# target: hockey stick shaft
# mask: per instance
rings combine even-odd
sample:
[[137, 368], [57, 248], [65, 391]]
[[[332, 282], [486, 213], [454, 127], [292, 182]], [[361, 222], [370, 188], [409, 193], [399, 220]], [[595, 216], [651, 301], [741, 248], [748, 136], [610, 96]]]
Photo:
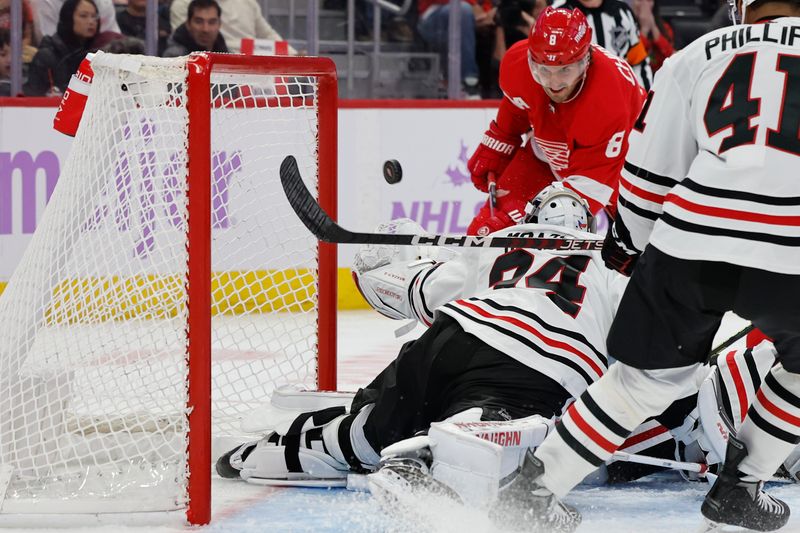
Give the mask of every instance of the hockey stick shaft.
[[489, 204], [490, 216], [494, 218], [494, 213], [497, 202], [497, 196], [496, 181], [495, 176], [493, 172], [489, 172], [488, 177], [488, 184]]
[[739, 331], [724, 341], [715, 348], [711, 352], [708, 357], [710, 359], [716, 356], [721, 352], [726, 349], [739, 340], [744, 337], [756, 328], [754, 325], [750, 324]]
[[441, 246], [478, 248], [528, 248], [573, 251], [583, 250], [598, 251], [602, 249], [603, 241], [598, 239], [578, 239], [525, 236], [489, 236], [443, 235], [381, 234], [352, 232], [338, 225], [320, 206], [308, 190], [302, 179], [294, 156], [287, 156], [283, 161], [280, 168], [280, 176], [283, 189], [292, 208], [307, 228], [321, 241], [336, 243], [392, 245]]
[[682, 470], [695, 472], [704, 477], [708, 469], [708, 465], [701, 463], [679, 461], [646, 456], [619, 451], [613, 454], [612, 458], [619, 461], [623, 461], [668, 468], [678, 470]]

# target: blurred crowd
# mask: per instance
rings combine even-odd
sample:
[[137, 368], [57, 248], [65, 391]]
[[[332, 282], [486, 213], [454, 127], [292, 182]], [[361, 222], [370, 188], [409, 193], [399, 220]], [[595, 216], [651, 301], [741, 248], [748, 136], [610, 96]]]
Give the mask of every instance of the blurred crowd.
[[[500, 61], [507, 49], [517, 42], [526, 38], [538, 15], [548, 5], [578, 9], [584, 12], [593, 29], [595, 42], [630, 62], [643, 85], [648, 88], [653, 74], [670, 55], [681, 46], [687, 44], [703, 33], [729, 24], [727, 0], [461, 0], [460, 26], [461, 36], [461, 77], [463, 96], [468, 99], [489, 98], [500, 98], [502, 94], [498, 85], [498, 70]], [[427, 49], [441, 54], [441, 62], [446, 71], [449, 16], [447, 6], [451, 0], [415, 0], [416, 8], [400, 21], [391, 18], [385, 22], [390, 41], [393, 35], [410, 35]], [[661, 15], [660, 3], [672, 1], [669, 6], [674, 14], [683, 16], [683, 8], [693, 8], [697, 13], [692, 29], [685, 35], [678, 35], [666, 18]], [[397, 27], [409, 26], [407, 31], [398, 32]], [[403, 0], [387, 0], [399, 5]], [[326, 0], [332, 3], [341, 0]]]
[[[88, 52], [100, 50], [118, 53], [145, 53], [146, 0], [23, 0], [23, 94], [30, 96], [58, 95], [65, 90], [71, 76]], [[257, 0], [158, 0], [158, 56], [173, 57], [196, 51], [237, 52], [243, 38], [283, 40], [266, 19]], [[510, 46], [526, 37], [537, 16], [553, 0], [460, 0], [461, 65], [460, 72], [464, 98], [497, 98], [501, 96], [497, 81], [499, 61]], [[654, 72], [676, 48], [676, 32], [660, 14], [659, 3], [667, 0], [555, 0], [556, 5], [582, 9], [590, 20], [600, 21], [599, 13], [623, 11], [632, 14], [637, 35], [646, 54], [626, 55], [607, 43], [599, 43], [633, 63], [647, 61], [642, 65]], [[440, 54], [443, 76], [446, 80], [450, 0], [414, 0], [412, 8], [404, 16], [383, 16], [381, 28], [384, 39]], [[9, 96], [11, 0], [0, 0], [0, 96]], [[372, 40], [374, 5], [366, 0], [356, 0], [356, 34], [359, 41]], [[708, 29], [726, 25], [725, 10], [722, 4], [716, 13], [708, 12]], [[347, 0], [321, 0], [323, 9], [344, 9]], [[612, 37], [622, 32], [622, 28], [606, 28]], [[404, 0], [386, 0], [398, 5]]]
[[[23, 94], [27, 96], [45, 96], [61, 94], [87, 53], [100, 50], [115, 53], [145, 54], [146, 0], [23, 0], [23, 67], [24, 79]], [[243, 38], [283, 40], [263, 16], [258, 0], [158, 0], [158, 56], [175, 57], [195, 51], [237, 52]], [[10, 0], [0, 0], [0, 96], [10, 96]]]

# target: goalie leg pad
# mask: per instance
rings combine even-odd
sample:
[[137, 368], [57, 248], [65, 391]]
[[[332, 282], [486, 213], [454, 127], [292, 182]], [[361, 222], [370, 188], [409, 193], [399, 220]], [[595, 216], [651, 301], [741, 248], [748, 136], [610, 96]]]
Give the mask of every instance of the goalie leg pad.
[[708, 452], [707, 460], [709, 464], [721, 463], [725, 458], [728, 436], [736, 434], [740, 427], [762, 381], [774, 363], [776, 353], [771, 343], [765, 342], [753, 349], [733, 351], [719, 357], [716, 366], [703, 382], [698, 393], [698, 404], [700, 431], [695, 434], [700, 447]]
[[445, 422], [432, 424], [428, 435], [433, 456], [431, 471], [434, 478], [446, 484], [456, 491], [463, 501], [472, 506], [486, 506], [497, 498], [498, 491], [504, 480], [512, 475], [519, 467], [527, 449], [540, 445], [554, 425], [552, 421], [537, 415], [528, 418], [508, 421], [486, 422]]
[[293, 422], [285, 435], [272, 434], [261, 441], [244, 460], [240, 475], [245, 480], [253, 478], [304, 480], [309, 479], [342, 479], [351, 471], [362, 473], [378, 464], [379, 456], [368, 444], [363, 433], [364, 422], [372, 411], [373, 405], [368, 405], [356, 414], [343, 414], [344, 407], [334, 407], [315, 412], [301, 414]]
[[354, 396], [353, 392], [325, 391], [313, 391], [301, 390], [291, 385], [276, 388], [270, 398], [270, 402], [255, 409], [244, 417], [241, 423], [241, 430], [247, 433], [266, 434], [274, 431], [283, 435], [287, 433], [292, 422], [302, 413], [322, 410], [334, 407], [340, 407], [349, 408]]
[[256, 448], [260, 441], [254, 440], [245, 443], [237, 447], [232, 449], [218, 458], [215, 467], [217, 472], [220, 477], [228, 479], [235, 479], [240, 477], [240, 473], [243, 467], [244, 462], [250, 454]]
[[269, 479], [303, 480], [312, 479], [345, 479], [349, 471], [348, 466], [337, 461], [327, 453], [305, 448], [299, 448], [293, 456], [291, 461], [287, 461], [287, 446], [259, 446], [249, 454], [240, 473], [241, 478], [247, 481], [260, 478]]
[[304, 413], [296, 417], [285, 435], [272, 434], [260, 441], [256, 447], [244, 460], [240, 476], [246, 480], [253, 478], [302, 480], [309, 479], [339, 479], [345, 477], [349, 469], [347, 464], [334, 457], [328, 452], [323, 439], [324, 426], [337, 426], [345, 417], [343, 407], [334, 407], [315, 412]]

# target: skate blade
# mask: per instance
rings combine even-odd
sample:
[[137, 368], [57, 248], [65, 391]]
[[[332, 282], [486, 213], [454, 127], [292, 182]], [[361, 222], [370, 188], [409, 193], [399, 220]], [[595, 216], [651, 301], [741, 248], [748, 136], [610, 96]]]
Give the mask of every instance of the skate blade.
[[415, 484], [414, 480], [379, 471], [366, 477], [372, 495], [380, 506], [396, 523], [389, 531], [409, 531], [449, 533], [495, 533], [499, 530], [491, 522], [484, 509], [474, 506], [466, 506], [454, 491], [445, 485], [433, 480], [420, 486]]
[[251, 484], [266, 486], [283, 487], [327, 488], [347, 488], [347, 478], [331, 479], [286, 479], [264, 478], [251, 477], [245, 480]]
[[706, 519], [704, 519], [704, 524], [695, 532], [698, 533], [755, 533], [755, 530], [727, 524], [719, 523]]

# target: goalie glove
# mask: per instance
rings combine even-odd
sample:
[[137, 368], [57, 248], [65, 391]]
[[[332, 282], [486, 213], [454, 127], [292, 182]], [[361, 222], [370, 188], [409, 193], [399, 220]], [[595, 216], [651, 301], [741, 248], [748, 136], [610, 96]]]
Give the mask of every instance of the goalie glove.
[[[361, 275], [393, 263], [410, 263], [415, 261], [426, 260], [430, 262], [440, 262], [452, 259], [458, 256], [459, 252], [453, 249], [444, 247], [418, 246], [408, 246], [367, 244], [360, 247], [354, 258], [353, 268], [357, 274]], [[425, 230], [416, 222], [407, 218], [401, 218], [385, 223], [379, 224], [374, 233], [387, 234], [426, 234]]]
[[409, 263], [394, 263], [359, 274], [357, 270], [353, 270], [352, 275], [355, 283], [359, 291], [370, 306], [383, 315], [396, 320], [409, 319], [419, 319], [413, 311], [409, 298], [409, 287], [419, 271], [435, 266], [435, 261], [424, 259]]
[[[410, 298], [409, 288], [418, 273], [422, 270], [433, 267], [440, 261], [450, 260], [458, 256], [459, 252], [442, 247], [430, 247], [379, 245], [364, 245], [359, 250], [354, 259], [352, 275], [357, 288], [365, 299], [375, 310], [392, 319], [421, 319], [414, 311]], [[377, 226], [376, 233], [395, 234], [424, 234], [424, 229], [411, 219], [400, 219]], [[433, 317], [424, 317], [431, 321]]]
[[491, 171], [499, 178], [511, 160], [514, 154], [519, 147], [521, 140], [520, 136], [507, 134], [499, 128], [496, 121], [492, 121], [489, 128], [484, 134], [479, 145], [467, 164], [473, 184], [481, 191], [488, 192], [488, 175]]

